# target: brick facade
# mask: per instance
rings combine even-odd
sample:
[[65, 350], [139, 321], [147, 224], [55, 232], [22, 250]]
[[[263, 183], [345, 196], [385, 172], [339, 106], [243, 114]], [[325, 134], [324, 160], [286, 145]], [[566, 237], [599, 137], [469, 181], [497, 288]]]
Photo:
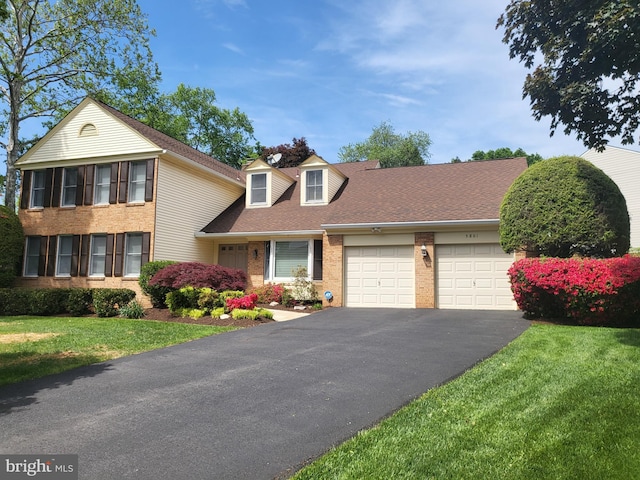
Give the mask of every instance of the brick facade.
[[[435, 258], [434, 237], [434, 233], [416, 233], [414, 246], [415, 276], [416, 308], [435, 308], [435, 273], [434, 264]], [[427, 248], [427, 255], [425, 258], [422, 253], [422, 244]]]

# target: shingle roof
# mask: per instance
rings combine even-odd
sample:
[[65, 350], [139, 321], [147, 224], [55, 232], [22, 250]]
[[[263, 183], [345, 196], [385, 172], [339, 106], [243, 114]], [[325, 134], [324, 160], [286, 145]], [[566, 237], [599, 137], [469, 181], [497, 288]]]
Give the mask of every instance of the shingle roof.
[[175, 139], [139, 121], [134, 119], [111, 107], [94, 99], [92, 100], [98, 104], [112, 115], [137, 132], [161, 148], [179, 155], [195, 162], [229, 178], [235, 181], [245, 182], [245, 173], [230, 166]]
[[[206, 233], [251, 233], [284, 231], [323, 230], [322, 225], [349, 225], [356, 224], [455, 221], [473, 221], [498, 219], [501, 201], [509, 186], [527, 167], [526, 158], [391, 168], [387, 169], [371, 168], [376, 164], [371, 162], [336, 164], [332, 165], [347, 176], [348, 180], [328, 206], [301, 206], [300, 201], [300, 182], [296, 181], [273, 206], [266, 208], [246, 208], [244, 196], [201, 230]], [[294, 179], [297, 169], [281, 169]]]

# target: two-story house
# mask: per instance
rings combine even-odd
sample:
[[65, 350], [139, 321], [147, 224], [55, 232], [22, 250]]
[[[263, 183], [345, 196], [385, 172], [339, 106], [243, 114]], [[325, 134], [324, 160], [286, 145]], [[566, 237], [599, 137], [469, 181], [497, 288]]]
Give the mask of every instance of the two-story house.
[[293, 269], [304, 266], [328, 305], [357, 307], [516, 308], [505, 273], [515, 257], [502, 251], [498, 242], [499, 207], [504, 194], [515, 178], [526, 169], [526, 159], [516, 159], [381, 169], [376, 161], [332, 165], [314, 154], [297, 168], [280, 168], [257, 159], [239, 172], [98, 102], [87, 98], [25, 155], [17, 164], [23, 175], [20, 215], [27, 236], [22, 286], [122, 286], [138, 290], [137, 279], [141, 264], [149, 260], [200, 261], [245, 269], [250, 285], [291, 282]]

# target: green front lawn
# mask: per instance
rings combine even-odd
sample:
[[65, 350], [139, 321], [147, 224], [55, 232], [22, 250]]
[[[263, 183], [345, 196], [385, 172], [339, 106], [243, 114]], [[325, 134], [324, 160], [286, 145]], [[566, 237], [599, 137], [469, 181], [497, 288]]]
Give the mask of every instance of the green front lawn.
[[119, 318], [93, 318], [35, 317], [20, 316], [16, 317], [0, 317], [0, 385], [36, 378], [103, 361], [172, 345], [235, 329], [232, 327], [218, 327], [143, 320], [131, 320]]
[[640, 478], [640, 330], [544, 325], [534, 325], [505, 349], [452, 382], [429, 392], [379, 425], [346, 442], [298, 473], [295, 479], [590, 479], [621, 479]]

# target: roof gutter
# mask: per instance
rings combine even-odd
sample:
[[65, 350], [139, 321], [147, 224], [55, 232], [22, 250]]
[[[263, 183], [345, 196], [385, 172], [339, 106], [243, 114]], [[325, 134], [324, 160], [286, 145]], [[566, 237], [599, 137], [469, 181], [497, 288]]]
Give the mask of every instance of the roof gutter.
[[198, 231], [194, 234], [195, 238], [223, 238], [254, 237], [282, 237], [323, 235], [324, 230], [304, 230], [300, 231], [271, 231], [249, 232], [239, 232], [217, 233], [210, 233]]
[[321, 226], [327, 230], [345, 230], [358, 229], [387, 228], [413, 228], [436, 227], [459, 227], [482, 226], [495, 226], [499, 225], [499, 219], [476, 219], [472, 220], [455, 220], [437, 221], [415, 222], [392, 222], [370, 223], [331, 224], [322, 224]]

